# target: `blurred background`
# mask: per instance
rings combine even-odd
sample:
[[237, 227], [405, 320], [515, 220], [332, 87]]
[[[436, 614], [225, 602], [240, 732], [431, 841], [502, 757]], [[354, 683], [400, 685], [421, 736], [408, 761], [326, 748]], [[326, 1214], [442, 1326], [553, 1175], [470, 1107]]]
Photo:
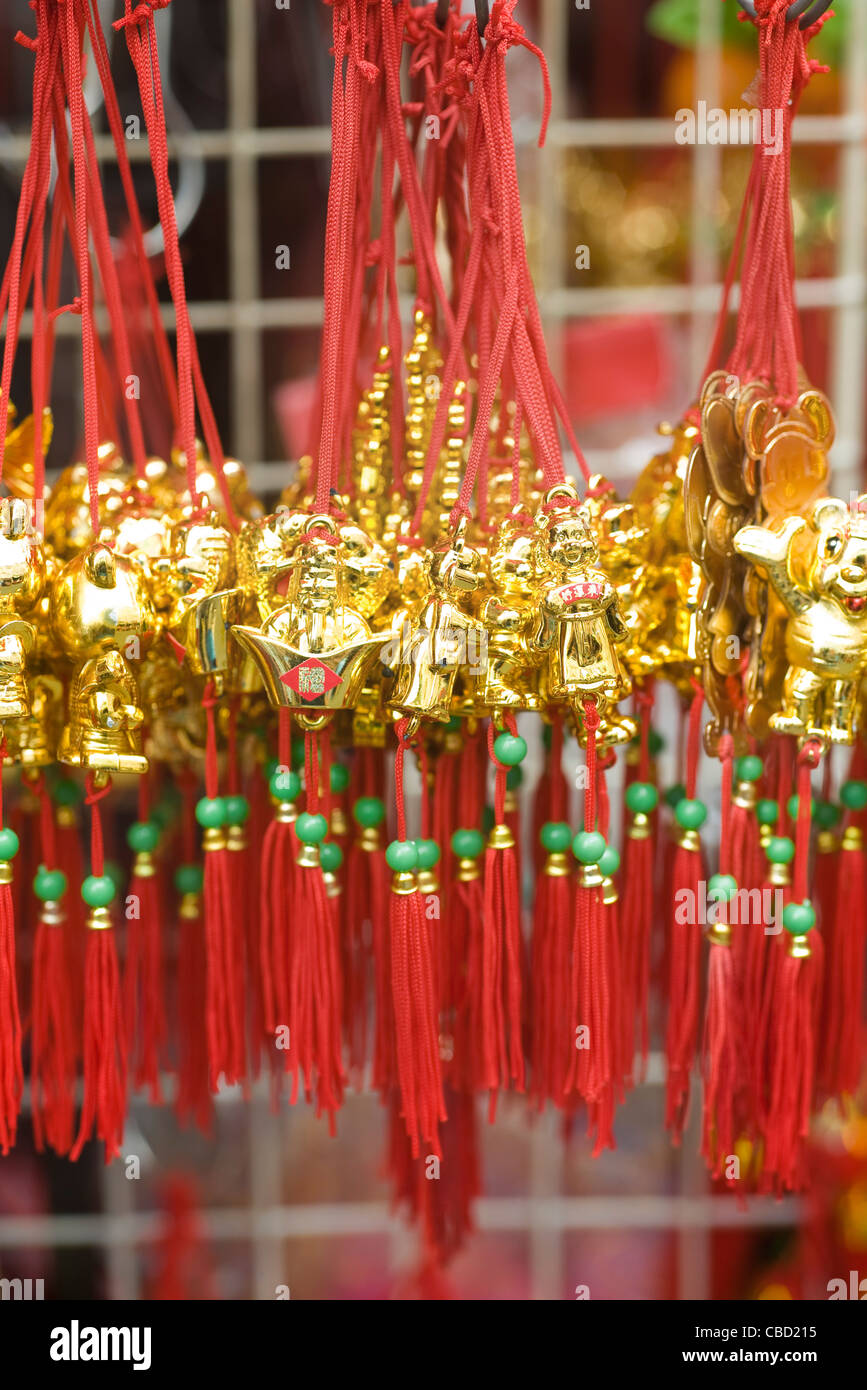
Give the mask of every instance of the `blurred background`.
[[[44, 1278], [46, 1297], [372, 1298], [569, 1299], [584, 1285], [595, 1299], [825, 1298], [828, 1280], [867, 1266], [867, 1122], [856, 1114], [822, 1116], [814, 1144], [815, 1186], [809, 1199], [739, 1201], [709, 1184], [698, 1154], [697, 1116], [682, 1150], [672, 1150], [663, 1131], [662, 1061], [653, 1055], [647, 1077], [617, 1118], [618, 1151], [594, 1161], [580, 1127], [567, 1137], [554, 1115], [527, 1122], [524, 1105], [503, 1103], [495, 1126], [480, 1125], [483, 1196], [475, 1205], [476, 1227], [435, 1291], [419, 1276], [418, 1237], [392, 1202], [386, 1173], [387, 1117], [374, 1096], [350, 1095], [333, 1138], [307, 1109], [271, 1109], [267, 1090], [219, 1097], [211, 1139], [179, 1128], [171, 1111], [134, 1103], [121, 1162], [105, 1169], [95, 1145], [75, 1165], [34, 1155], [26, 1117], [17, 1150], [0, 1163], [0, 1278]], [[590, 467], [627, 486], [657, 448], [659, 421], [679, 417], [698, 391], [751, 155], [747, 149], [675, 144], [674, 114], [684, 107], [740, 107], [756, 70], [754, 30], [738, 22], [735, 0], [560, 0], [522, 0], [516, 16], [546, 52], [555, 96], [546, 149], [535, 148], [542, 102], [538, 64], [519, 48], [508, 59], [528, 244], [552, 354]], [[321, 321], [322, 263], [330, 147], [330, 10], [318, 0], [295, 0], [287, 10], [268, 0], [178, 0], [156, 16], [188, 292], [205, 374], [228, 451], [245, 461], [255, 490], [273, 500], [304, 450]], [[792, 182], [807, 373], [832, 397], [839, 428], [832, 462], [841, 496], [864, 478], [867, 254], [867, 5], [841, 0], [815, 52], [832, 70], [810, 84], [796, 127]], [[0, 248], [10, 246], [20, 179], [28, 149], [32, 59], [12, 38], [33, 28], [27, 0], [5, 0], [0, 17]], [[81, 429], [78, 322], [63, 315], [52, 399], [57, 428], [49, 464], [58, 469], [75, 455]], [[145, 138], [129, 141], [145, 221], [157, 220]], [[114, 38], [113, 67], [122, 113], [140, 110], [124, 42]], [[29, 399], [27, 320], [11, 397]], [[120, 189], [103, 139], [108, 212], [121, 213]], [[158, 447], [167, 424], [150, 420], [150, 439]], [[106, 30], [123, 6], [101, 4]], [[290, 268], [275, 265], [279, 246], [290, 247]]]

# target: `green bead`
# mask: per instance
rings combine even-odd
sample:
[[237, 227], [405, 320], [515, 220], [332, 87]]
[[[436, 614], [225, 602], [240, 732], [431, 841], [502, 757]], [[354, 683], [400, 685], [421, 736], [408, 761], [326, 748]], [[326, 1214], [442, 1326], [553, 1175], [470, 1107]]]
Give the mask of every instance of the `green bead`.
[[265, 764], [264, 770], [266, 779], [269, 783], [274, 774], [281, 765], [278, 757], [270, 757]]
[[612, 846], [608, 845], [598, 863], [600, 871], [606, 878], [611, 878], [619, 869], [621, 860], [618, 851]]
[[695, 799], [683, 798], [678, 804], [675, 810], [675, 817], [681, 828], [688, 830], [698, 830], [705, 823], [707, 816], [707, 809], [702, 801]]
[[129, 847], [134, 853], [152, 853], [157, 847], [159, 840], [159, 827], [152, 821], [140, 821], [132, 824], [127, 831], [126, 839]]
[[321, 868], [327, 872], [336, 872], [340, 867], [343, 861], [343, 854], [339, 845], [332, 841], [324, 841], [320, 846], [319, 852]]
[[304, 812], [298, 816], [295, 825], [295, 832], [298, 839], [305, 844], [319, 844], [324, 840], [328, 832], [328, 823], [325, 816], [320, 813], [315, 814]]
[[12, 860], [18, 852], [20, 847], [20, 843], [18, 835], [8, 826], [0, 830], [0, 861], [7, 862]]
[[708, 896], [719, 902], [730, 902], [739, 889], [733, 874], [715, 873], [710, 879], [707, 886]]
[[762, 759], [756, 755], [746, 755], [736, 760], [734, 769], [737, 780], [752, 783], [757, 782], [761, 778], [763, 770]]
[[51, 790], [51, 796], [56, 803], [61, 806], [77, 806], [83, 798], [84, 794], [83, 788], [71, 778], [63, 777], [57, 780]]
[[428, 870], [433, 869], [440, 859], [440, 849], [436, 841], [429, 839], [415, 839], [415, 844], [419, 869]]
[[[799, 795], [795, 793], [787, 799], [787, 814], [790, 820], [797, 821], [799, 814]], [[810, 810], [811, 816], [815, 806], [815, 800], [811, 797], [810, 806]]]
[[446, 730], [450, 732], [455, 732], [461, 729], [461, 720], [459, 716], [454, 715], [449, 717], [446, 726]]
[[195, 813], [198, 824], [204, 829], [213, 829], [222, 827], [225, 823], [225, 800], [221, 797], [210, 798], [205, 796], [197, 802]]
[[671, 810], [675, 810], [677, 806], [686, 796], [686, 787], [682, 784], [675, 784], [667, 789], [664, 794], [664, 800]]
[[454, 855], [461, 859], [473, 859], [483, 852], [485, 843], [483, 834], [479, 830], [470, 828], [457, 829], [451, 836], [451, 848]]
[[599, 831], [580, 831], [574, 838], [572, 848], [575, 858], [584, 865], [598, 864], [606, 850], [606, 842], [604, 837]]
[[642, 782], [633, 782], [626, 788], [625, 797], [627, 807], [634, 813], [648, 814], [655, 810], [659, 798], [657, 789], [653, 784]]
[[651, 728], [648, 737], [648, 749], [649, 755], [653, 758], [657, 757], [664, 749], [666, 745], [665, 738], [656, 730]]
[[385, 818], [385, 807], [383, 801], [377, 797], [362, 797], [355, 801], [353, 808], [353, 815], [358, 825], [364, 828], [373, 828], [379, 826]]
[[509, 769], [506, 778], [506, 785], [508, 790], [517, 790], [523, 783], [523, 770], [518, 766], [514, 766]]
[[67, 877], [60, 869], [49, 870], [44, 865], [40, 865], [34, 878], [33, 889], [37, 898], [44, 902], [56, 902], [61, 899], [67, 888]]
[[763, 826], [773, 825], [777, 823], [779, 816], [779, 812], [778, 803], [772, 799], [760, 799], [756, 806], [756, 817], [759, 824]]
[[548, 822], [541, 827], [540, 834], [540, 842], [544, 849], [550, 853], [563, 853], [567, 851], [572, 841], [572, 834], [570, 826], [566, 823]]
[[795, 851], [794, 841], [790, 837], [776, 836], [769, 840], [765, 851], [769, 862], [776, 864], [789, 864], [794, 857]]
[[332, 765], [330, 771], [330, 789], [332, 793], [339, 794], [345, 792], [349, 784], [350, 778], [349, 768], [344, 764], [337, 762]]
[[524, 760], [528, 752], [526, 742], [521, 736], [503, 732], [498, 735], [494, 741], [493, 748], [495, 758], [501, 763], [509, 767], [516, 766]]
[[250, 806], [246, 797], [240, 794], [232, 794], [225, 797], [226, 813], [226, 824], [233, 826], [240, 826], [245, 824], [250, 814]]
[[387, 866], [395, 872], [411, 872], [417, 867], [418, 855], [415, 843], [410, 840], [403, 841], [395, 840], [389, 843], [385, 853]]
[[276, 800], [282, 802], [294, 802], [300, 794], [301, 788], [301, 782], [297, 773], [283, 766], [278, 766], [269, 780], [269, 790], [272, 797]]
[[856, 780], [849, 780], [844, 782], [840, 790], [840, 799], [847, 810], [858, 812], [864, 810], [867, 805], [867, 782]]
[[108, 906], [115, 897], [116, 889], [115, 884], [110, 875], [104, 874], [100, 876], [88, 875], [81, 885], [81, 896], [86, 905], [93, 908], [100, 908]]
[[840, 820], [841, 814], [841, 808], [832, 802], [818, 801], [815, 810], [815, 820], [820, 830], [829, 830], [834, 828]]
[[174, 873], [174, 887], [179, 894], [193, 894], [202, 892], [204, 877], [203, 868], [198, 864], [181, 864]]
[[785, 907], [783, 913], [783, 924], [786, 930], [793, 936], [799, 936], [806, 935], [815, 925], [816, 915], [810, 901], [806, 900], [801, 903], [788, 903]]

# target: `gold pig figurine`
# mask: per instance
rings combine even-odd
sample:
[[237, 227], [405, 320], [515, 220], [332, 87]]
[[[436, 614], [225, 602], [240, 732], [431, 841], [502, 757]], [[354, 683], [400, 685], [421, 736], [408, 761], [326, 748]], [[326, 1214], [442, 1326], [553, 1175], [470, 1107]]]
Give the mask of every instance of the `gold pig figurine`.
[[234, 584], [235, 572], [232, 537], [216, 511], [207, 510], [203, 514], [175, 523], [171, 532], [168, 560], [161, 566], [161, 588], [165, 598], [167, 635], [176, 653], [192, 674], [211, 678], [220, 692], [234, 652], [229, 645], [229, 630], [243, 618], [245, 592]]
[[109, 545], [100, 540], [72, 560], [59, 572], [52, 589], [51, 620], [54, 633], [65, 654], [75, 663], [68, 699], [67, 721], [61, 733], [57, 756], [60, 762], [103, 774], [113, 772], [146, 773], [148, 762], [142, 751], [141, 732], [143, 716], [132, 662], [142, 659], [155, 634], [156, 620], [144, 575], [131, 559], [114, 553]]
[[45, 563], [41, 544], [33, 529], [30, 504], [21, 499], [3, 499], [0, 505], [0, 722], [28, 717], [31, 711], [31, 702], [26, 673], [27, 659], [35, 641], [35, 627], [20, 615], [31, 611], [39, 600], [45, 578]]
[[[572, 709], [581, 732], [585, 700], [594, 700], [601, 722], [597, 736], [599, 746], [627, 743], [635, 734], [635, 722], [612, 712], [618, 701], [630, 693], [631, 683], [617, 650], [630, 636], [621, 614], [616, 590], [599, 566], [598, 542], [584, 517], [574, 505], [555, 509], [545, 518], [539, 556], [540, 569], [547, 579], [538, 594], [540, 618], [530, 643], [547, 656], [547, 697], [554, 703], [567, 703]], [[556, 501], [557, 493], [574, 495], [568, 487], [548, 492], [548, 502]]]
[[764, 572], [788, 614], [785, 635], [785, 654], [789, 665], [784, 678], [782, 708], [771, 715], [768, 724], [777, 731], [827, 743], [852, 745], [856, 737], [860, 687], [867, 664], [867, 498], [860, 499], [866, 510], [851, 509], [842, 500], [825, 497], [814, 503], [805, 517], [790, 517], [774, 526], [744, 525], [734, 536], [734, 549]]

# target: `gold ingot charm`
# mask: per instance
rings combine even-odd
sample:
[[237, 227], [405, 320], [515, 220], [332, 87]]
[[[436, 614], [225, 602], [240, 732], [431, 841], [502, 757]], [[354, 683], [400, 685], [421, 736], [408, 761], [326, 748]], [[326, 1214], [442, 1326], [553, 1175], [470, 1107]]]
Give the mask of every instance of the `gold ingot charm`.
[[31, 714], [31, 701], [26, 677], [27, 657], [35, 642], [35, 627], [20, 615], [30, 612], [38, 602], [45, 579], [45, 563], [41, 544], [33, 529], [30, 505], [21, 499], [4, 499], [0, 505], [0, 722], [24, 718]]

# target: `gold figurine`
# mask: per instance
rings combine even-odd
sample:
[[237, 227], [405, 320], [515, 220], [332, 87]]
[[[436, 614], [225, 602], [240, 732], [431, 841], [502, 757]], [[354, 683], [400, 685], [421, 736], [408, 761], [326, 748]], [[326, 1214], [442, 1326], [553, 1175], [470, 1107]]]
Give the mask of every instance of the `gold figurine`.
[[840, 499], [824, 498], [814, 503], [807, 517], [790, 517], [776, 527], [749, 525], [739, 530], [733, 539], [736, 552], [756, 565], [768, 580], [789, 615], [785, 630], [785, 654], [789, 665], [783, 682], [782, 707], [770, 716], [769, 725], [776, 731], [833, 744], [853, 744], [856, 736], [861, 681], [867, 664], [867, 499], [862, 499], [866, 510], [851, 509]]
[[617, 703], [631, 692], [631, 684], [618, 650], [628, 639], [628, 630], [622, 618], [616, 589], [598, 565], [599, 550], [596, 538], [576, 503], [575, 493], [569, 485], [549, 491], [545, 500], [549, 504], [562, 495], [566, 504], [548, 515], [539, 544], [540, 566], [547, 579], [539, 593], [540, 618], [530, 643], [548, 659], [545, 672], [547, 699], [569, 704], [581, 730], [584, 700], [594, 699], [601, 722], [597, 737], [600, 746], [627, 743], [635, 734], [635, 722], [614, 712]]
[[141, 742], [142, 711], [133, 663], [142, 660], [156, 633], [156, 617], [144, 575], [131, 559], [114, 553], [109, 544], [101, 540], [70, 561], [59, 573], [52, 588], [51, 617], [53, 631], [65, 655], [75, 663], [68, 699], [67, 721], [60, 736], [58, 761], [97, 772], [143, 773], [148, 769]]
[[30, 614], [39, 600], [45, 580], [45, 563], [41, 544], [33, 529], [31, 505], [22, 499], [6, 499], [0, 503], [0, 723], [28, 718], [31, 714], [31, 695], [27, 678], [28, 656], [34, 645], [37, 629], [21, 615]]

